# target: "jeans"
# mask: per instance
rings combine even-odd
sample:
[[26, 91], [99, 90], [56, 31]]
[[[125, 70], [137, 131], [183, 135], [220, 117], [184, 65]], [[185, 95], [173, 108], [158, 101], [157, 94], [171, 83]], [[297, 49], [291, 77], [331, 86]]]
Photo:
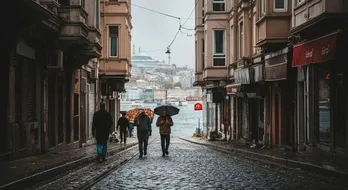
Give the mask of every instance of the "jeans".
[[105, 159], [106, 159], [107, 153], [107, 143], [103, 144], [101, 144], [103, 147], [101, 153], [102, 154], [98, 153], [97, 158], [98, 162], [100, 158]]
[[123, 140], [124, 142], [125, 144], [126, 142], [127, 137], [128, 133], [127, 135], [127, 130], [120, 130], [120, 142], [121, 144]]
[[162, 134], [160, 135], [161, 137], [161, 144], [162, 152], [163, 154], [167, 153], [169, 147], [170, 141], [170, 134]]
[[148, 131], [138, 131], [137, 134], [139, 146], [139, 152], [142, 157], [143, 153], [146, 154], [147, 154], [147, 150], [148, 142], [149, 135]]

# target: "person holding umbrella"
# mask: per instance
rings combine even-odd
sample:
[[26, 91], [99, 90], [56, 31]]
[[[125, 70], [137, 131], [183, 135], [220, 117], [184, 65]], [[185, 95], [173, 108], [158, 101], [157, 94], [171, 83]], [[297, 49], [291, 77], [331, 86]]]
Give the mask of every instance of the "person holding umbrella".
[[179, 113], [179, 109], [173, 106], [162, 106], [155, 108], [155, 110], [154, 110], [156, 114], [160, 115], [160, 117], [158, 117], [156, 124], [159, 128], [161, 139], [162, 156], [164, 157], [169, 154], [168, 147], [169, 149], [170, 140], [171, 128], [173, 125], [173, 121], [171, 117], [171, 116], [175, 115]]
[[139, 146], [139, 153], [140, 153], [139, 157], [142, 158], [144, 154], [146, 157], [147, 153], [148, 139], [152, 132], [151, 124], [151, 120], [149, 116], [146, 115], [143, 109], [140, 109], [139, 112], [139, 116], [136, 118], [134, 123], [137, 127], [137, 134]]

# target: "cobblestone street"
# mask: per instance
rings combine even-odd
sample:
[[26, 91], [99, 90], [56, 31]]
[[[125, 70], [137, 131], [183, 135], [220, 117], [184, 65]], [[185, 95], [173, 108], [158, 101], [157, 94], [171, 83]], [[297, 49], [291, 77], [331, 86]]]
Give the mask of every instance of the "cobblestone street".
[[160, 143], [158, 139], [149, 146], [149, 154], [146, 158], [140, 159], [136, 157], [96, 184], [91, 188], [94, 190], [105, 189], [327, 189], [331, 188], [338, 189], [346, 188], [333, 179], [295, 169], [277, 168], [260, 163], [243, 160], [202, 146], [193, 144], [173, 137], [169, 152], [169, 157], [161, 158]]

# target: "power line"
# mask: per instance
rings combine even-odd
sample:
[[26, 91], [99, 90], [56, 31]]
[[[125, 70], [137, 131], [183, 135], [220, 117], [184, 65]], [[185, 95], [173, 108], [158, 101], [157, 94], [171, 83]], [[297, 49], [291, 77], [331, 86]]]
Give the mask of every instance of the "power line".
[[185, 24], [181, 24], [184, 25], [188, 22], [189, 19], [192, 15], [196, 8], [199, 1], [200, 0], [196, 0], [194, 7], [190, 14], [184, 23]]
[[136, 7], [144, 9], [149, 11], [152, 12], [163, 15], [169, 17], [173, 18], [181, 20], [180, 19], [180, 17], [175, 16], [165, 13], [151, 9], [145, 7], [132, 3], [130, 4]]

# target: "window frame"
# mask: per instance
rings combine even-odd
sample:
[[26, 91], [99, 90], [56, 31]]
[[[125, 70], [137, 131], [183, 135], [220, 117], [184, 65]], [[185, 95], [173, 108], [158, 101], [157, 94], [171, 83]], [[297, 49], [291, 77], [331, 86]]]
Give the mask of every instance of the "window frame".
[[[226, 0], [221, 0], [223, 1], [219, 0], [212, 0], [212, 11], [215, 12], [226, 12]], [[214, 4], [223, 4], [224, 6], [224, 10], [217, 10], [219, 11], [215, 10], [214, 9]]]
[[[226, 67], [226, 29], [217, 29], [219, 28], [211, 30], [213, 31], [213, 44], [212, 55], [213, 53], [212, 60], [212, 66], [215, 67]], [[215, 38], [215, 32], [218, 31], [223, 31], [223, 53], [215, 53], [216, 49]], [[224, 59], [224, 65], [214, 65], [214, 60], [217, 59]]]
[[261, 18], [266, 15], [266, 4], [265, 0], [259, 0], [259, 18]]
[[277, 8], [275, 7], [276, 3], [277, 0], [273, 0], [273, 11], [276, 12], [287, 12], [288, 10], [288, 0], [283, 0], [284, 2], [284, 8]]
[[[238, 46], [239, 44], [239, 59], [242, 59], [243, 58], [245, 54], [244, 53], [245, 42], [244, 37], [244, 22], [242, 21], [238, 23], [238, 27], [239, 31], [238, 32], [239, 42]], [[242, 42], [244, 43], [241, 43]]]
[[[109, 48], [108, 53], [109, 57], [114, 58], [120, 57], [119, 56], [119, 42], [120, 26], [118, 25], [109, 25], [108, 28], [108, 41], [109, 39], [108, 46], [108, 50]], [[116, 38], [116, 56], [112, 55], [112, 47], [111, 49], [112, 38]], [[118, 31], [117, 36], [115, 36], [110, 34], [110, 29], [113, 27], [117, 27]]]

